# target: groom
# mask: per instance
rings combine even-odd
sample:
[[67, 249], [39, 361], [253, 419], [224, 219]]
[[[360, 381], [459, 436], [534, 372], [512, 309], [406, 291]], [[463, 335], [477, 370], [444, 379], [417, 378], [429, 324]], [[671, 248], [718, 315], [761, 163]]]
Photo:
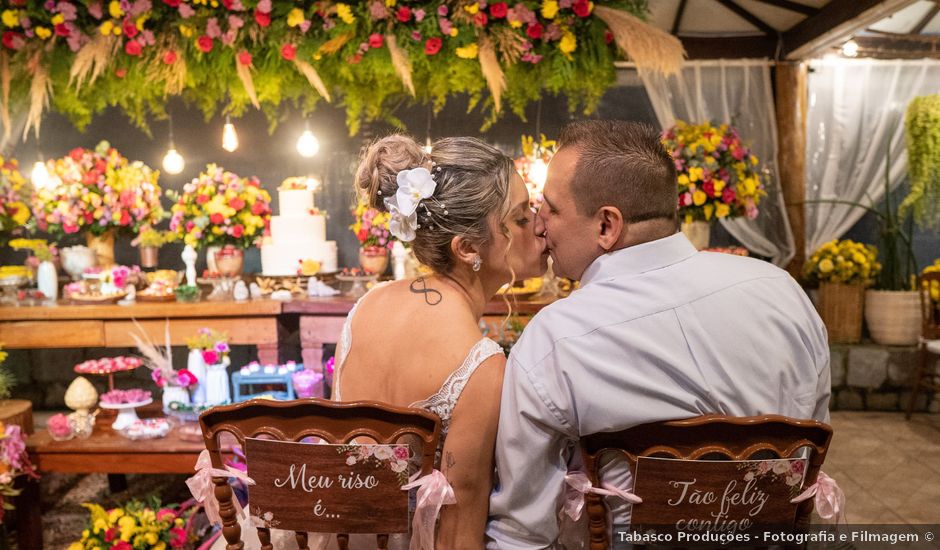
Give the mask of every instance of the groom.
[[[499, 481], [491, 496], [487, 549], [554, 548], [558, 537], [558, 515], [570, 462], [580, 463], [579, 437], [595, 433], [621, 430], [640, 424], [712, 413], [740, 416], [772, 413], [828, 421], [830, 370], [826, 329], [801, 288], [786, 272], [764, 261], [721, 254], [698, 252], [677, 228], [677, 191], [675, 166], [652, 128], [632, 122], [592, 120], [568, 124], [559, 135], [560, 149], [551, 161], [535, 230], [546, 237], [557, 275], [581, 281], [579, 291], [542, 309], [530, 322], [509, 356], [503, 388], [496, 456]], [[606, 479], [629, 488], [633, 484], [629, 472], [620, 466]], [[628, 522], [629, 507], [611, 500], [618, 523]]]

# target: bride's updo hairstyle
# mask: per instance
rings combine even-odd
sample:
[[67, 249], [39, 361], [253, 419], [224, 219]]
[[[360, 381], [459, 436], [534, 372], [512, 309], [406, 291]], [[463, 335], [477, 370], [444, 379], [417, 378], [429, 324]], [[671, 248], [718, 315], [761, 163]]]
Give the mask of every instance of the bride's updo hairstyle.
[[513, 161], [497, 149], [476, 138], [460, 137], [441, 139], [434, 143], [430, 155], [411, 137], [396, 134], [377, 140], [366, 151], [357, 170], [356, 181], [359, 190], [367, 196], [371, 207], [388, 212], [384, 200], [395, 196], [398, 189], [397, 176], [400, 171], [422, 167], [431, 171], [436, 187], [431, 197], [423, 200], [417, 209], [417, 227], [412, 245], [417, 259], [437, 273], [448, 274], [455, 266], [456, 260], [451, 251], [451, 239], [459, 234], [473, 244], [483, 245], [491, 238], [487, 217], [496, 212], [497, 225], [508, 235], [503, 222], [508, 214], [510, 181], [515, 170]]

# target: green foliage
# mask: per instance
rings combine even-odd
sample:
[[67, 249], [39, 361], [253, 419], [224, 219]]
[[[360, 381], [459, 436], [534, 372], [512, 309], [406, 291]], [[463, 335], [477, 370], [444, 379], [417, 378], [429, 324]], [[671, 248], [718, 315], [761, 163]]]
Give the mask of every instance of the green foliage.
[[940, 95], [915, 97], [908, 105], [905, 118], [906, 140], [911, 187], [909, 194], [902, 202], [899, 208], [899, 215], [903, 218], [911, 212], [918, 226], [935, 231], [940, 230]]

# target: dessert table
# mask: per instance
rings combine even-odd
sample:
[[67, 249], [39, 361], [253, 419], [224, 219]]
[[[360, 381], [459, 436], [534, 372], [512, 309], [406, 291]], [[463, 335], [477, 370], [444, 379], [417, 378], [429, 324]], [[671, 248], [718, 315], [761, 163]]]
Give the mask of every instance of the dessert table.
[[278, 362], [278, 344], [285, 330], [278, 322], [282, 303], [270, 300], [255, 300], [246, 302], [138, 303], [130, 305], [72, 305], [62, 302], [53, 305], [0, 307], [0, 340], [8, 349], [97, 347], [135, 347], [131, 333], [135, 331], [134, 320], [140, 324], [154, 343], [161, 346], [164, 342], [165, 320], [169, 320], [172, 345], [181, 345], [199, 329], [206, 326], [229, 334], [229, 344], [256, 345], [260, 362], [274, 364]]

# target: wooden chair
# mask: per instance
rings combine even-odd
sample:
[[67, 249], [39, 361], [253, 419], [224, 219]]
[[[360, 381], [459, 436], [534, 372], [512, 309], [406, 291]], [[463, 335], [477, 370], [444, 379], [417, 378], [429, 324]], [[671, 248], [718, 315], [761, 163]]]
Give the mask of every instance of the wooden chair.
[[921, 389], [925, 389], [936, 392], [940, 390], [940, 374], [929, 370], [929, 362], [931, 354], [940, 356], [940, 305], [933, 304], [930, 297], [930, 286], [940, 284], [940, 273], [925, 273], [919, 278], [923, 326], [919, 346], [918, 368], [915, 377], [906, 415], [906, 419], [910, 419], [916, 405], [916, 398]]
[[[435, 453], [440, 435], [441, 422], [438, 416], [421, 409], [397, 407], [376, 402], [338, 402], [312, 398], [290, 401], [253, 400], [233, 405], [216, 407], [205, 412], [199, 417], [206, 447], [210, 454], [213, 468], [223, 468], [220, 443], [220, 434], [230, 432], [244, 449], [247, 438], [266, 436], [276, 441], [298, 442], [308, 437], [321, 438], [325, 444], [351, 444], [358, 438], [367, 438], [378, 444], [398, 444], [405, 435], [417, 438], [421, 456], [421, 474], [426, 475], [433, 469]], [[227, 543], [226, 550], [239, 550], [243, 548], [236, 510], [232, 501], [233, 493], [226, 477], [213, 477], [214, 495], [218, 502], [223, 523], [222, 533]], [[273, 549], [270, 540], [270, 529], [257, 527], [258, 536], [264, 550]], [[308, 545], [307, 531], [295, 531], [295, 538], [299, 548], [307, 549]], [[341, 550], [348, 548], [348, 534], [339, 533], [336, 538]], [[376, 535], [379, 549], [387, 549], [388, 539], [386, 535]]]
[[[689, 460], [739, 460], [793, 457], [802, 447], [810, 448], [804, 487], [814, 484], [832, 438], [831, 426], [812, 420], [799, 420], [777, 415], [746, 417], [731, 417], [719, 415], [706, 415], [687, 419], [645, 424], [618, 432], [598, 433], [581, 438], [582, 453], [588, 477], [594, 487], [600, 486], [598, 457], [606, 451], [618, 452], [625, 456], [631, 472], [635, 472], [639, 457], [654, 457]], [[607, 516], [603, 498], [596, 494], [588, 494], [586, 498], [589, 526], [590, 550], [607, 550], [610, 546]], [[811, 499], [798, 504], [795, 525], [807, 525], [814, 507]]]

